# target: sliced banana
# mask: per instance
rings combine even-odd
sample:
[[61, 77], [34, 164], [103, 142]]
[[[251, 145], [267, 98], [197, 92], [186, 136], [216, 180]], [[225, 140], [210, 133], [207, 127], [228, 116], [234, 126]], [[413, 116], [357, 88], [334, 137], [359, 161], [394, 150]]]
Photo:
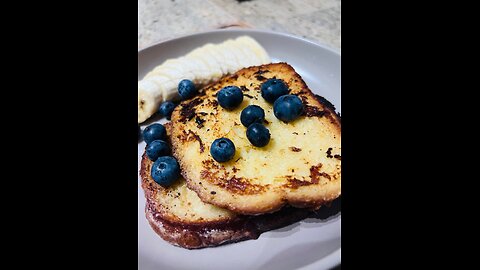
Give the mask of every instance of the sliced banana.
[[218, 55], [221, 55], [223, 59], [223, 64], [227, 69], [227, 73], [231, 74], [235, 72], [240, 69], [242, 65], [238, 62], [237, 58], [232, 51], [229, 50], [225, 45], [226, 44], [221, 44], [221, 45], [217, 47], [217, 51]]
[[169, 78], [174, 81], [176, 80], [179, 81], [184, 80], [182, 79], [194, 80], [195, 76], [194, 74], [189, 71], [182, 71], [180, 72], [176, 70], [167, 68], [162, 70], [161, 70], [157, 73], [156, 74], [165, 76]]
[[262, 64], [262, 60], [258, 57], [256, 55], [254, 51], [248, 46], [239, 42], [230, 42], [229, 44], [232, 50], [236, 52], [238, 57], [242, 57], [244, 60], [242, 68], [247, 68], [247, 67], [260, 65]]
[[208, 57], [214, 60], [217, 64], [220, 69], [221, 69], [222, 75], [227, 74], [229, 69], [228, 68], [225, 63], [225, 60], [222, 55], [218, 52], [218, 47], [221, 45], [219, 45], [208, 44], [203, 47], [202, 48], [201, 52], [203, 57]]
[[138, 123], [142, 123], [155, 113], [163, 99], [163, 92], [159, 90], [158, 85], [149, 80], [143, 80], [138, 82]]
[[160, 89], [162, 93], [162, 97], [163, 101], [178, 99], [178, 93], [177, 89], [178, 85], [178, 82], [170, 80], [169, 78], [162, 76], [157, 76], [152, 76], [147, 79], [149, 80], [156, 84]]
[[230, 40], [221, 45], [223, 46], [219, 46], [219, 51], [220, 51], [225, 55], [227, 55], [227, 57], [231, 57], [236, 64], [232, 69], [231, 73], [233, 73], [241, 69], [242, 68], [250, 66], [250, 62], [247, 57], [244, 56], [242, 52], [233, 47], [232, 43], [234, 43], [235, 42]]
[[167, 64], [157, 68], [148, 75], [147, 77], [154, 75], [166, 76], [172, 80], [178, 80], [187, 79], [192, 80], [195, 76], [191, 71], [187, 70], [183, 64], [179, 59], [175, 59], [175, 60], [170, 62]]
[[168, 71], [168, 77], [168, 78], [173, 79], [174, 79], [184, 73], [183, 69], [182, 69], [178, 67], [171, 67], [165, 66], [161, 65], [163, 66], [159, 66], [147, 74], [144, 78], [145, 79], [147, 79], [152, 76], [167, 76], [167, 75], [163, 75], [161, 74], [165, 71]]
[[206, 63], [210, 71], [211, 75], [214, 75], [216, 80], [219, 76], [223, 76], [224, 72], [224, 65], [222, 65], [222, 59], [218, 59], [213, 55], [210, 52], [210, 51], [207, 46], [210, 44], [207, 44], [199, 49], [198, 51], [193, 53], [192, 56], [193, 57], [197, 59]]
[[221, 68], [216, 60], [212, 57], [205, 51], [198, 51], [186, 56], [188, 57], [186, 58], [193, 58], [203, 62], [208, 68], [212, 77], [212, 80], [216, 80], [218, 79], [224, 74]]
[[194, 78], [192, 81], [197, 85], [203, 85], [209, 82], [210, 80], [210, 72], [208, 66], [202, 61], [192, 57], [184, 57], [181, 61], [183, 66], [192, 73], [194, 74]]
[[247, 36], [243, 36], [236, 39], [237, 42], [245, 44], [247, 46], [252, 49], [259, 59], [261, 59], [262, 64], [266, 64], [271, 62], [270, 58], [264, 48], [252, 38]]
[[169, 59], [167, 60], [163, 63], [155, 68], [154, 68], [152, 72], [154, 72], [160, 69], [162, 69], [166, 67], [170, 67], [176, 69], [181, 69], [181, 68], [178, 64], [179, 59], [177, 58], [173, 58], [175, 59]]

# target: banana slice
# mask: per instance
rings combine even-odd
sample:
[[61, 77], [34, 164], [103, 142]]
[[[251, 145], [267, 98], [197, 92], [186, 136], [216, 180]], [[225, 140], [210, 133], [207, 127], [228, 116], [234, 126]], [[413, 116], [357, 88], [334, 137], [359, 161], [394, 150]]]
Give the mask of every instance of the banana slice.
[[223, 59], [224, 62], [222, 63], [227, 69], [227, 73], [233, 73], [240, 69], [242, 65], [240, 65], [236, 57], [233, 52], [228, 49], [225, 45], [226, 44], [222, 44], [218, 46], [216, 52], [220, 55], [222, 55]]
[[203, 47], [201, 53], [202, 51], [204, 57], [209, 57], [215, 60], [217, 64], [220, 68], [222, 72], [222, 75], [227, 74], [229, 69], [228, 68], [225, 64], [225, 60], [222, 54], [219, 53], [218, 49], [219, 45], [208, 44]]
[[171, 68], [180, 70], [181, 68], [178, 64], [179, 59], [177, 58], [173, 58], [175, 59], [169, 59], [164, 62], [160, 65], [155, 68], [154, 68], [152, 72], [156, 72], [157, 70], [162, 69], [166, 67], [170, 67]]
[[267, 53], [262, 46], [253, 39], [250, 37], [246, 36], [242, 36], [236, 39], [236, 41], [240, 43], [244, 44], [250, 48], [257, 56], [263, 62], [260, 64], [266, 64], [271, 62], [270, 58]]
[[163, 76], [155, 75], [157, 76], [152, 76], [148, 78], [148, 80], [156, 84], [159, 88], [162, 93], [162, 97], [163, 101], [178, 99], [179, 97], [177, 89], [178, 85], [178, 82], [170, 80], [169, 78]]
[[138, 123], [142, 123], [155, 113], [159, 105], [163, 99], [163, 93], [159, 89], [158, 85], [149, 80], [142, 80], [138, 82]]
[[243, 64], [242, 62], [243, 67], [241, 68], [245, 68], [247, 67], [260, 65], [262, 64], [262, 60], [258, 57], [256, 55], [252, 49], [248, 46], [239, 42], [230, 42], [229, 45], [230, 45], [230, 49], [236, 52], [237, 53], [237, 57], [242, 57], [244, 60]]
[[217, 66], [216, 65], [215, 67], [216, 63], [212, 58], [205, 57], [200, 54], [195, 54], [188, 57], [189, 59], [193, 59], [193, 61], [199, 61], [201, 62], [208, 67], [208, 73], [210, 77], [210, 80], [216, 80], [220, 78], [223, 74], [222, 70]]
[[153, 74], [167, 77], [171, 79], [173, 81], [178, 81], [178, 82], [184, 79], [192, 80], [193, 82], [195, 75], [189, 71], [179, 71], [172, 69], [167, 68], [160, 70], [157, 72]]
[[228, 40], [222, 44], [221, 49], [223, 52], [228, 54], [232, 56], [235, 60], [237, 67], [237, 71], [247, 65], [249, 61], [248, 60], [243, 53], [243, 52], [237, 50], [233, 45], [235, 42], [231, 40]]
[[221, 68], [216, 60], [207, 53], [208, 52], [203, 50], [201, 51], [195, 51], [188, 55], [187, 54], [187, 58], [191, 58], [196, 59], [203, 62], [208, 68], [212, 80], [216, 80], [218, 79], [224, 74]]
[[194, 77], [193, 81], [195, 85], [203, 85], [207, 83], [211, 80], [210, 76], [210, 72], [208, 66], [203, 62], [195, 58], [191, 57], [183, 57], [180, 62], [181, 62], [184, 67], [192, 73], [193, 73]]
[[248, 67], [250, 66], [250, 62], [248, 57], [243, 54], [243, 52], [235, 48], [233, 44], [235, 43], [234, 41], [230, 40], [221, 45], [219, 49], [219, 50], [223, 52], [225, 54], [235, 59], [236, 64], [235, 69], [231, 72], [233, 73], [241, 69], [241, 68]]
[[186, 69], [182, 62], [178, 59], [175, 59], [165, 64], [155, 69], [145, 77], [147, 78], [154, 75], [158, 75], [167, 77], [174, 81], [177, 80], [179, 81], [183, 79], [187, 79], [191, 80], [195, 77], [193, 73]]

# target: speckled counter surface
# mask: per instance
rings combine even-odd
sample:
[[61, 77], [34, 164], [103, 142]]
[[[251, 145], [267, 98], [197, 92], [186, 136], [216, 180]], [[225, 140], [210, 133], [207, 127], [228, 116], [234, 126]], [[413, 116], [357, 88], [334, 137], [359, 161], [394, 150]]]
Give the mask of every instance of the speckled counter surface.
[[288, 33], [305, 38], [339, 51], [341, 47], [340, 32], [340, 20], [341, 0], [252, 0], [248, 1], [228, 0], [138, 0], [138, 50], [142, 49], [160, 41], [179, 36], [194, 33], [217, 29], [235, 27], [250, 28]]

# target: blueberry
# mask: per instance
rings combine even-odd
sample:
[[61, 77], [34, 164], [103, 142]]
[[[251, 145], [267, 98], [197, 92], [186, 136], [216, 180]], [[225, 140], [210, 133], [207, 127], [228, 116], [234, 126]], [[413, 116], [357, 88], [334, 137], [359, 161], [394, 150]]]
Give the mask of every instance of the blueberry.
[[231, 140], [227, 138], [219, 138], [214, 141], [211, 146], [210, 151], [211, 154], [214, 159], [218, 162], [224, 162], [228, 161], [233, 158], [233, 157], [235, 153], [235, 146]]
[[222, 88], [218, 93], [217, 98], [219, 105], [228, 110], [231, 110], [235, 108], [241, 104], [243, 100], [243, 94], [240, 88], [236, 86], [229, 86]]
[[169, 120], [171, 119], [171, 115], [176, 105], [171, 101], [166, 101], [161, 104], [158, 111], [162, 117], [166, 117], [168, 121]]
[[142, 133], [139, 125], [137, 125], [138, 129], [138, 140], [140, 140], [142, 136]]
[[257, 147], [261, 147], [265, 146], [269, 143], [270, 139], [270, 133], [268, 129], [266, 127], [259, 123], [252, 123], [247, 129], [246, 134], [248, 139], [251, 143], [253, 145]]
[[180, 81], [178, 85], [178, 92], [182, 99], [184, 100], [189, 99], [196, 95], [197, 91], [193, 82], [189, 80], [183, 79], [185, 80]]
[[151, 143], [147, 145], [146, 149], [146, 153], [150, 160], [155, 161], [160, 157], [162, 156], [166, 156], [170, 154], [170, 148], [166, 142], [162, 140], [155, 140], [151, 142]]
[[261, 84], [261, 94], [264, 99], [268, 102], [273, 104], [276, 100], [278, 98], [289, 93], [289, 89], [288, 87], [283, 80], [277, 79], [270, 79]]
[[164, 156], [158, 158], [153, 164], [151, 168], [151, 175], [155, 182], [165, 187], [169, 186], [180, 177], [180, 168], [178, 163], [176, 159], [170, 156]]
[[166, 131], [164, 126], [160, 124], [156, 123], [146, 127], [143, 132], [143, 136], [145, 141], [147, 145], [151, 142], [155, 140], [166, 140]]
[[260, 107], [256, 105], [248, 105], [241, 113], [240, 119], [242, 124], [246, 127], [250, 126], [251, 124], [256, 122], [261, 123], [263, 122], [265, 118], [265, 114], [264, 110]]
[[297, 96], [293, 95], [285, 95], [280, 97], [275, 101], [274, 106], [274, 113], [276, 117], [282, 121], [286, 122], [290, 122], [296, 119], [302, 114], [303, 110], [303, 104], [301, 100]]

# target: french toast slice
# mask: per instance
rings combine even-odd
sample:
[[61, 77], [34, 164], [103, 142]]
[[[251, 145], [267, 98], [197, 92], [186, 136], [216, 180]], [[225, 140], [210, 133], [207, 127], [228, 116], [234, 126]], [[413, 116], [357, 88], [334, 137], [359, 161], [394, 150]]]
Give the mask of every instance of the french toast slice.
[[258, 238], [261, 233], [291, 224], [309, 216], [314, 213], [306, 209], [301, 209], [286, 208], [273, 214], [254, 216], [246, 216], [238, 215], [228, 210], [204, 203], [200, 199], [196, 193], [187, 188], [184, 178], [179, 179], [172, 186], [165, 188], [156, 183], [149, 174], [153, 163], [144, 153], [142, 159], [140, 173], [142, 181], [142, 185], [147, 201], [145, 210], [147, 220], [156, 233], [165, 240], [174, 245], [189, 249], [194, 249], [217, 246], [223, 244]]
[[[173, 155], [177, 158], [188, 187], [196, 192], [203, 202], [225, 208], [237, 213], [252, 215], [268, 213], [279, 210], [286, 204], [301, 208], [310, 207], [317, 208], [341, 195], [341, 121], [332, 104], [325, 99], [312, 93], [298, 73], [287, 63], [275, 63], [243, 69], [201, 89], [198, 96], [182, 102], [174, 111], [172, 115], [171, 138]], [[273, 105], [266, 102], [261, 95], [261, 84], [271, 78], [282, 79], [288, 86], [291, 94], [297, 95], [304, 103], [304, 113], [299, 119], [286, 124], [274, 116]], [[271, 140], [267, 146], [260, 148], [253, 146], [246, 137], [246, 128], [240, 123], [240, 113], [247, 105], [258, 105], [265, 110], [265, 125], [271, 133]], [[218, 105], [216, 95], [224, 86], [240, 86], [244, 95], [243, 103], [234, 110], [226, 110]], [[217, 163], [210, 154], [210, 147], [213, 141], [225, 136], [234, 142], [236, 149], [235, 156], [229, 162]]]

